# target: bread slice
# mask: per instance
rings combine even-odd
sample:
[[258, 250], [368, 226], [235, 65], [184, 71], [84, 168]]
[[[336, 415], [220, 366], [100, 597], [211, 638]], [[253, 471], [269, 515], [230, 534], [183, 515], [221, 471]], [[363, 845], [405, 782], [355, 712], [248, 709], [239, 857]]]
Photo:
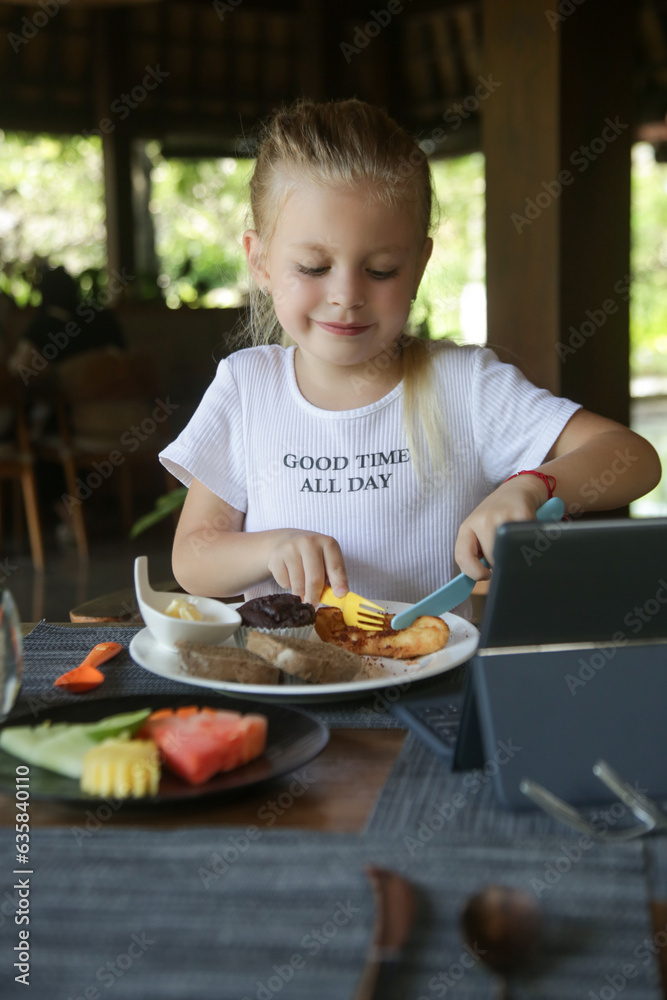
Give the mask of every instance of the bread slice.
[[221, 681], [228, 681], [247, 684], [278, 684], [281, 680], [281, 672], [277, 668], [251, 652], [233, 647], [216, 646], [180, 640], [176, 644], [179, 650], [181, 668], [187, 675]]
[[394, 630], [391, 626], [392, 614], [384, 615], [383, 629], [376, 631], [370, 631], [345, 624], [342, 612], [336, 608], [326, 606], [318, 609], [316, 614], [315, 631], [324, 642], [360, 655], [407, 659], [414, 659], [439, 650], [447, 644], [450, 633], [448, 625], [440, 617], [426, 616], [419, 617], [406, 629]]
[[361, 657], [330, 645], [308, 639], [295, 638], [250, 630], [247, 636], [247, 649], [273, 664], [290, 675], [297, 676], [310, 683], [343, 683], [354, 679], [363, 667]]

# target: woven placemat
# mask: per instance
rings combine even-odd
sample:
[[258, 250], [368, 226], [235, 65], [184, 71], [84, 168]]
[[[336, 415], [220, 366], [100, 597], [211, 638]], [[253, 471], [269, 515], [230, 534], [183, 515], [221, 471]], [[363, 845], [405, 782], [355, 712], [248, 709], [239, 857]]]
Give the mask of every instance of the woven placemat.
[[[537, 840], [557, 841], [573, 847], [582, 835], [537, 808], [515, 813], [503, 807], [497, 800], [493, 784], [495, 766], [453, 774], [449, 764], [432, 753], [413, 733], [409, 732], [365, 828], [368, 834], [397, 839], [407, 845], [434, 840], [451, 843], [468, 842], [511, 844]], [[631, 811], [619, 801], [589, 812], [599, 830], [612, 832], [637, 822]], [[667, 891], [667, 841], [665, 841], [665, 867], [664, 884]], [[594, 850], [601, 845], [596, 840]]]
[[[192, 695], [196, 689], [191, 685], [158, 676], [143, 668], [132, 659], [127, 647], [142, 626], [107, 626], [77, 627], [54, 625], [42, 621], [24, 639], [25, 661], [22, 688], [15, 708], [16, 712], [27, 709], [34, 713], [53, 706], [84, 700], [132, 695]], [[365, 698], [329, 703], [295, 701], [294, 706], [316, 717], [329, 728], [397, 729], [402, 727], [390, 713], [391, 688]], [[56, 677], [77, 665], [94, 645], [106, 641], [121, 642], [126, 649], [102, 668], [106, 678], [103, 685], [86, 694], [73, 695], [52, 686]], [[279, 703], [289, 705], [289, 700], [281, 698]]]
[[[530, 880], [540, 876], [551, 857], [541, 846], [428, 845], [414, 858], [401, 843], [372, 837], [294, 832], [199, 828], [183, 831], [118, 830], [109, 828], [86, 836], [64, 829], [36, 829], [31, 838], [30, 913], [30, 995], [45, 1000], [107, 996], [133, 1000], [269, 1000], [344, 1000], [354, 994], [372, 933], [372, 895], [363, 869], [368, 862], [396, 870], [408, 877], [417, 890], [418, 918], [403, 960], [382, 1000], [429, 1000], [447, 995], [488, 1000], [495, 986], [473, 950], [465, 950], [458, 919], [467, 897], [489, 882], [518, 886], [534, 895]], [[544, 949], [532, 969], [514, 982], [516, 999], [553, 1000], [609, 996], [622, 975], [629, 983], [623, 995], [641, 1000], [660, 1000], [654, 960], [643, 962], [642, 942], [652, 936], [640, 846], [629, 845], [621, 861], [600, 851], [583, 857], [569, 877], [562, 877], [539, 899], [544, 915]], [[23, 986], [13, 983], [12, 952], [20, 928], [6, 918], [0, 927], [0, 974], [6, 979], [2, 997], [24, 996]], [[13, 853], [13, 831], [0, 830], [1, 855], [9, 861]], [[3, 912], [19, 902], [8, 867]]]
[[[662, 901], [667, 900], [667, 838], [663, 835], [651, 835], [643, 839], [643, 845], [648, 885], [651, 897]], [[665, 927], [665, 940], [662, 945], [663, 949], [667, 944], [667, 927]]]

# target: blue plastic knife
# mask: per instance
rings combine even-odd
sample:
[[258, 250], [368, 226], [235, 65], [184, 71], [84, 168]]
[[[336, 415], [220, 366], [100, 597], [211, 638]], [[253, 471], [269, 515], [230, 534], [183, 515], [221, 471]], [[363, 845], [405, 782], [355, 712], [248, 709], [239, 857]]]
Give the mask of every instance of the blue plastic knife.
[[[396, 615], [392, 619], [391, 624], [392, 628], [397, 629], [408, 627], [421, 615], [440, 615], [457, 606], [469, 597], [477, 581], [462, 572], [451, 581], [422, 600]], [[536, 518], [541, 521], [561, 520], [565, 510], [564, 502], [559, 497], [553, 497], [540, 507], [536, 512]], [[482, 559], [483, 564], [488, 567], [486, 560]]]

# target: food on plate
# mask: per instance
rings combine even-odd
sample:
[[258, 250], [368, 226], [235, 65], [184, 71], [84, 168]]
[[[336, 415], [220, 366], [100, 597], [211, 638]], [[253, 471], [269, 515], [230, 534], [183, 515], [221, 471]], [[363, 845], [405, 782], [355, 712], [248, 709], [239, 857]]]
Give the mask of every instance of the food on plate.
[[152, 740], [119, 738], [105, 740], [88, 750], [83, 757], [80, 787], [83, 792], [98, 796], [115, 796], [121, 798], [138, 798], [157, 794], [160, 778], [160, 759], [156, 743]]
[[253, 599], [238, 608], [238, 612], [241, 616], [243, 627], [274, 629], [281, 628], [298, 628], [308, 626], [312, 626], [315, 620], [315, 609], [313, 605], [303, 603], [298, 596], [287, 593], [279, 593]]
[[438, 617], [422, 616], [416, 619], [413, 624], [404, 629], [394, 630], [391, 626], [392, 614], [384, 614], [384, 627], [378, 631], [369, 631], [353, 626], [346, 626], [340, 609], [329, 607], [320, 607], [316, 613], [315, 630], [318, 636], [325, 642], [360, 655], [364, 655], [408, 659], [412, 659], [437, 651], [445, 646], [449, 638], [450, 630], [444, 620]]
[[156, 743], [166, 766], [191, 784], [201, 784], [218, 772], [232, 770], [260, 756], [266, 748], [268, 720], [261, 714], [243, 714], [233, 711], [188, 706], [180, 709], [159, 711], [150, 716], [143, 726], [139, 735]]
[[361, 670], [362, 664], [360, 657], [352, 653], [313, 640], [289, 637], [256, 631], [249, 631], [247, 639], [247, 648], [287, 673], [311, 683], [340, 683], [353, 680]]
[[164, 613], [172, 617], [183, 620], [194, 621], [204, 621], [204, 617], [194, 602], [185, 598], [178, 597], [172, 600], [166, 608]]
[[74, 779], [81, 777], [83, 759], [86, 753], [106, 739], [126, 734], [130, 736], [139, 729], [150, 714], [150, 708], [139, 711], [114, 715], [92, 723], [52, 723], [48, 720], [35, 726], [15, 726], [3, 728], [0, 734], [0, 748], [28, 763]]
[[47, 720], [39, 725], [7, 727], [0, 732], [0, 748], [26, 762], [80, 781], [81, 792], [97, 796], [113, 795], [124, 799], [157, 795], [162, 763], [189, 784], [201, 784], [219, 772], [232, 770], [262, 755], [267, 747], [268, 721], [264, 715], [193, 706], [184, 706], [153, 711], [149, 709], [108, 717], [93, 723], [53, 723]]
[[250, 684], [276, 684], [280, 682], [280, 672], [264, 660], [248, 651], [233, 647], [215, 646], [183, 640], [177, 640], [181, 668], [186, 674], [218, 681], [229, 681]]

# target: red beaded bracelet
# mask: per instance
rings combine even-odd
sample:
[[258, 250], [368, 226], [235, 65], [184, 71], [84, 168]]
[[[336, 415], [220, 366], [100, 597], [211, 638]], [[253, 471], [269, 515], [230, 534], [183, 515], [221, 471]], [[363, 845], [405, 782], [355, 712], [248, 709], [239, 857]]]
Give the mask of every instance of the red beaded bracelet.
[[529, 474], [533, 475], [541, 479], [547, 489], [549, 500], [553, 497], [556, 486], [556, 479], [554, 476], [546, 474], [536, 470], [522, 470], [505, 479], [505, 483], [518, 476]]

